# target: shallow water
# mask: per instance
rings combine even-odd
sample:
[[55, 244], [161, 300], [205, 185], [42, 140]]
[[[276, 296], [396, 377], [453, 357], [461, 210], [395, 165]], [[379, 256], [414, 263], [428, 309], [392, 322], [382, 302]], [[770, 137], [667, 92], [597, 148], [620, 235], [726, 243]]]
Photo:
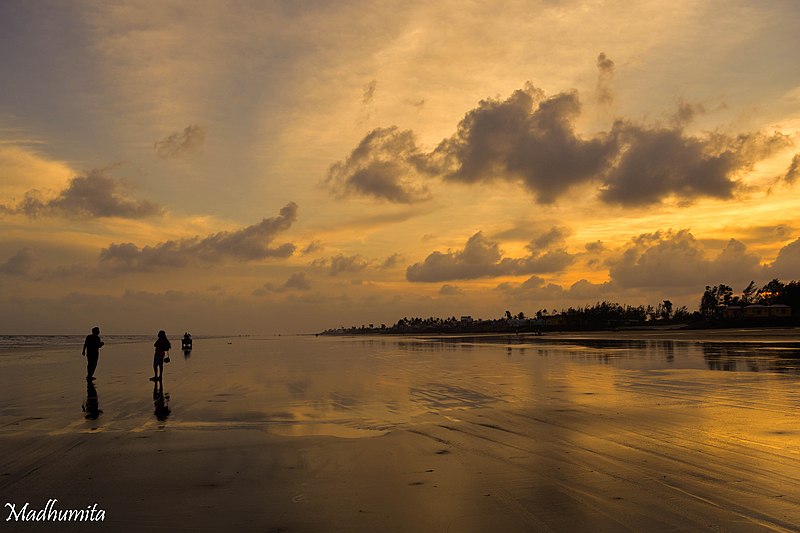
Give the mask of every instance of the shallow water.
[[[21, 350], [0, 359], [3, 370], [0, 380], [0, 432], [142, 431], [153, 426], [164, 428], [229, 426], [258, 427], [282, 435], [326, 434], [349, 437], [369, 436], [434, 420], [458, 419], [465, 411], [484, 408], [520, 410], [554, 402], [595, 405], [601, 409], [623, 404], [649, 405], [658, 417], [657, 407], [679, 403], [730, 407], [769, 418], [776, 427], [784, 425], [786, 414], [799, 412], [800, 343], [787, 338], [704, 342], [694, 341], [503, 336], [459, 337], [245, 337], [197, 340], [191, 353], [173, 349], [172, 362], [166, 365], [162, 391], [147, 379], [153, 374], [150, 341], [109, 343], [103, 348], [94, 389], [87, 391], [79, 345], [38, 351]], [[155, 416], [154, 396], [162, 393], [169, 412], [164, 421]], [[85, 419], [86, 398], [96, 397], [100, 413], [96, 419]]]

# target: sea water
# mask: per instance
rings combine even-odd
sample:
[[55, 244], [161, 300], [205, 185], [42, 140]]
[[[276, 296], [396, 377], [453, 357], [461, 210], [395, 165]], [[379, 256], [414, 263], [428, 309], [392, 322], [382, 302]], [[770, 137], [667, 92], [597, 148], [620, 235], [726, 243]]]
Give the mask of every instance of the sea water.
[[[0, 433], [108, 431], [144, 431], [157, 427], [161, 429], [238, 427], [257, 428], [283, 435], [327, 434], [343, 437], [371, 436], [432, 421], [456, 420], [478, 409], [521, 410], [557, 403], [567, 406], [595, 404], [609, 409], [631, 402], [656, 406], [679, 402], [702, 405], [712, 402], [741, 407], [743, 418], [754, 415], [773, 417], [776, 425], [785, 424], [785, 411], [797, 412], [800, 380], [800, 343], [793, 336], [719, 340], [713, 341], [562, 336], [491, 336], [365, 337], [287, 336], [195, 339], [193, 351], [180, 351], [180, 339], [175, 339], [162, 382], [152, 382], [153, 339], [139, 336], [106, 337], [94, 383], [87, 387], [81, 336], [2, 337], [0, 364]], [[165, 398], [167, 417], [156, 417], [154, 403], [159, 394]], [[98, 403], [98, 417], [86, 418], [86, 401]]]

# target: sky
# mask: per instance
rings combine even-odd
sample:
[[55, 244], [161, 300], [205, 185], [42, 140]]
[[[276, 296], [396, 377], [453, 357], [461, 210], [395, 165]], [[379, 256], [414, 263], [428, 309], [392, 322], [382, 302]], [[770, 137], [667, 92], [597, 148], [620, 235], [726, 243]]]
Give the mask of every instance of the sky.
[[108, 2], [4, 0], [0, 12], [0, 334], [75, 334], [99, 325], [104, 333], [287, 334], [366, 324], [392, 324], [402, 317], [496, 317], [612, 301], [630, 305], [656, 305], [664, 300], [696, 311], [704, 286], [725, 283], [739, 293], [748, 283], [800, 279], [800, 68], [800, 5], [795, 1], [579, 1], [541, 0], [496, 2], [447, 1], [114, 1]]

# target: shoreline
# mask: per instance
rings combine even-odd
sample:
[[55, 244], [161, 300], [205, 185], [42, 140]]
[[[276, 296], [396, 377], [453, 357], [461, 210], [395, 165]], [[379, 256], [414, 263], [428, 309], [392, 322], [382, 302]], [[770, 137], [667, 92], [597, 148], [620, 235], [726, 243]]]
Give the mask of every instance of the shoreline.
[[571, 339], [582, 340], [605, 340], [609, 341], [642, 340], [667, 340], [693, 342], [748, 342], [763, 343], [800, 341], [800, 327], [773, 327], [717, 328], [656, 328], [638, 328], [611, 330], [568, 330], [537, 333], [533, 332], [482, 331], [476, 332], [450, 332], [362, 333], [348, 333], [320, 334], [320, 336], [350, 338], [368, 337], [383, 338], [458, 339], [489, 339], [493, 338], [512, 339], [524, 339], [532, 342], [567, 341]]

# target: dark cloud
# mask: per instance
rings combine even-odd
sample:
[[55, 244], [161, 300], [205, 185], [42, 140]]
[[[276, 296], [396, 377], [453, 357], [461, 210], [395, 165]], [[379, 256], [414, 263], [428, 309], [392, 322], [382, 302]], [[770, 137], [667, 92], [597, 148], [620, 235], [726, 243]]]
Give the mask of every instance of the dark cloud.
[[311, 289], [311, 282], [306, 275], [302, 272], [296, 272], [291, 275], [283, 285], [283, 289], [288, 290], [292, 289], [297, 290], [303, 290], [303, 291]]
[[123, 183], [104, 174], [104, 170], [95, 169], [82, 176], [78, 176], [70, 180], [68, 187], [59, 193], [56, 198], [49, 200], [42, 200], [39, 192], [34, 190], [28, 192], [20, 203], [14, 207], [3, 207], [3, 211], [35, 217], [45, 215], [53, 215], [78, 218], [87, 217], [111, 217], [137, 219], [163, 214], [163, 209], [155, 203], [145, 200], [137, 200], [125, 197]]
[[760, 270], [759, 257], [747, 251], [746, 245], [732, 238], [721, 253], [713, 259], [707, 258], [704, 248], [687, 229], [676, 232], [659, 232], [641, 235], [633, 239], [621, 255], [609, 261], [609, 272], [612, 282], [620, 288], [645, 288], [652, 289], [682, 287], [699, 287], [718, 283], [739, 284], [757, 276]]
[[436, 251], [432, 253], [422, 262], [409, 266], [406, 272], [406, 280], [414, 282], [436, 282], [493, 277], [505, 275], [520, 275], [538, 272], [553, 272], [560, 271], [573, 262], [573, 256], [562, 250], [549, 251], [543, 254], [534, 253], [524, 258], [504, 258], [497, 242], [488, 239], [479, 231], [468, 240], [463, 250], [444, 253]]
[[628, 122], [618, 121], [613, 128], [612, 134], [619, 153], [616, 164], [609, 168], [603, 179], [601, 198], [607, 202], [629, 206], [654, 204], [671, 195], [684, 200], [703, 196], [730, 199], [737, 186], [736, 177], [740, 171], [751, 169], [755, 162], [786, 146], [789, 139], [779, 133], [772, 136], [755, 134], [732, 137], [720, 134], [712, 134], [701, 137], [686, 136], [680, 129], [648, 128]]
[[395, 253], [385, 259], [380, 268], [386, 269], [390, 269], [395, 268], [399, 264], [402, 259], [402, 255]]
[[690, 124], [696, 116], [705, 113], [705, 107], [701, 104], [690, 104], [679, 100], [677, 109], [672, 118], [672, 122], [676, 127], [681, 128]]
[[180, 267], [188, 265], [191, 261], [218, 262], [228, 259], [253, 260], [269, 258], [284, 258], [292, 255], [296, 246], [290, 242], [273, 247], [271, 243], [279, 233], [288, 230], [296, 219], [298, 205], [291, 203], [281, 209], [279, 217], [263, 219], [260, 223], [232, 232], [220, 232], [201, 239], [200, 237], [169, 241], [153, 246], [145, 246], [141, 248], [132, 243], [112, 244], [100, 253], [100, 261], [121, 269], [146, 270], [162, 267]]
[[200, 151], [205, 143], [206, 133], [204, 128], [196, 124], [187, 126], [183, 131], [174, 133], [165, 138], [154, 143], [154, 148], [157, 155], [162, 158], [169, 158], [176, 157]]
[[[576, 91], [549, 96], [529, 83], [504, 100], [496, 99], [483, 100], [460, 121], [454, 135], [444, 140], [431, 152], [424, 152], [417, 145], [413, 132], [394, 127], [377, 129], [368, 134], [345, 161], [337, 163], [330, 168], [326, 182], [338, 195], [359, 194], [401, 203], [411, 203], [431, 198], [425, 180], [436, 177], [446, 181], [473, 184], [502, 180], [521, 184], [541, 203], [553, 203], [573, 186], [596, 184], [603, 202], [633, 207], [655, 204], [671, 197], [685, 203], [700, 197], [732, 198], [743, 173], [752, 169], [754, 164], [791, 144], [788, 136], [778, 134], [748, 133], [732, 135], [717, 132], [689, 135], [684, 129], [697, 114], [706, 112], [703, 105], [679, 102], [675, 114], [668, 120], [669, 126], [661, 124], [647, 125], [625, 120], [616, 120], [610, 131], [586, 137], [577, 133], [573, 124], [582, 111]], [[605, 88], [614, 68], [613, 62], [602, 53], [596, 61], [600, 74], [599, 90]], [[785, 177], [792, 182], [800, 172], [797, 157]]]
[[445, 284], [440, 288], [438, 293], [443, 296], [456, 296], [461, 295], [465, 292], [460, 288], [453, 285]]
[[800, 154], [796, 154], [793, 158], [791, 163], [784, 178], [788, 183], [794, 183], [800, 176]]
[[566, 238], [570, 235], [570, 231], [567, 228], [554, 226], [547, 232], [531, 241], [528, 248], [534, 251], [538, 250], [547, 249], [557, 244], [563, 243]]
[[413, 131], [401, 131], [396, 127], [376, 129], [370, 132], [343, 162], [338, 162], [330, 167], [325, 184], [340, 196], [350, 193], [356, 193], [398, 203], [413, 203], [431, 198], [428, 189], [421, 180], [422, 175], [428, 174], [426, 159], [417, 146]]
[[611, 83], [613, 78], [615, 63], [607, 57], [605, 53], [601, 52], [597, 58], [596, 65], [598, 69], [597, 94], [598, 103], [605, 105], [611, 104], [614, 99]]
[[600, 175], [614, 154], [613, 145], [603, 138], [584, 140], [575, 133], [572, 122], [580, 113], [580, 104], [576, 92], [563, 93], [546, 99], [542, 91], [529, 84], [524, 89], [516, 90], [506, 101], [488, 100], [482, 101], [477, 108], [469, 112], [458, 126], [457, 133], [440, 144], [434, 152], [434, 158], [447, 180], [472, 183], [502, 179], [522, 182], [542, 203], [552, 203], [574, 185], [586, 182]]
[[297, 272], [290, 275], [286, 282], [281, 285], [277, 286], [271, 283], [267, 283], [262, 287], [252, 292], [256, 296], [263, 296], [271, 292], [302, 291], [309, 291], [312, 287], [311, 280], [302, 272]]
[[319, 251], [323, 249], [323, 244], [319, 241], [313, 241], [300, 252], [304, 255], [310, 254]]
[[326, 270], [330, 276], [335, 276], [344, 273], [355, 273], [360, 272], [366, 269], [371, 265], [370, 261], [359, 255], [346, 256], [341, 254], [328, 258], [316, 260], [312, 263], [312, 267]]
[[749, 226], [745, 227], [737, 226], [726, 227], [724, 230], [734, 233], [745, 239], [763, 242], [785, 241], [791, 238], [798, 231], [796, 225], [791, 224], [778, 224], [758, 226]]
[[605, 246], [603, 242], [598, 240], [598, 241], [593, 242], [585, 244], [585, 248], [588, 253], [593, 254], [600, 254], [605, 250]]
[[35, 261], [35, 254], [28, 248], [22, 248], [12, 256], [4, 263], [0, 265], [0, 273], [15, 276], [20, 276], [25, 275], [31, 272]]
[[800, 239], [797, 239], [781, 249], [773, 263], [764, 269], [764, 277], [770, 279], [775, 278], [787, 280], [793, 280], [797, 279], [800, 272]]
[[534, 275], [521, 283], [504, 282], [498, 285], [495, 290], [519, 297], [540, 299], [561, 300], [564, 296], [566, 292], [562, 286], [553, 283], [549, 283], [543, 278]]
[[368, 104], [373, 100], [377, 86], [377, 80], [372, 80], [364, 87], [364, 91], [362, 99], [362, 104]]

